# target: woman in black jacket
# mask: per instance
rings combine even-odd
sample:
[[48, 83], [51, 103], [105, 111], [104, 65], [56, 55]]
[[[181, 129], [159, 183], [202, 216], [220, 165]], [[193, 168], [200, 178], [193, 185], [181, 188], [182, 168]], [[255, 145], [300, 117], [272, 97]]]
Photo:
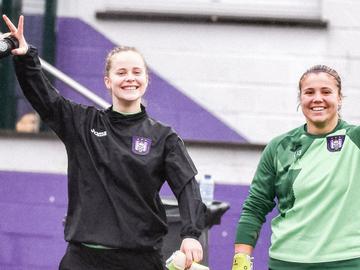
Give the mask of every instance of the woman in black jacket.
[[42, 71], [36, 48], [27, 44], [23, 34], [24, 17], [20, 16], [17, 28], [7, 17], [2, 15], [11, 35], [19, 41], [19, 48], [12, 50], [17, 77], [24, 94], [41, 118], [57, 135], [65, 145], [68, 157], [68, 209], [65, 227], [65, 239], [69, 244], [65, 255], [60, 264], [60, 270], [123, 269], [164, 269], [161, 253], [162, 240], [167, 231], [166, 216], [158, 191], [166, 180], [177, 198], [183, 225], [181, 232], [182, 242], [180, 249], [187, 257], [186, 266], [190, 266], [192, 261], [201, 261], [203, 254], [202, 247], [197, 239], [201, 233], [206, 208], [202, 202], [195, 178], [197, 171], [184, 146], [183, 142], [173, 129], [148, 116], [145, 108], [141, 103], [141, 99], [145, 92], [148, 84], [148, 70], [142, 55], [133, 47], [116, 47], [109, 53], [106, 62], [104, 82], [112, 97], [112, 106], [105, 110], [100, 110], [94, 107], [77, 104], [64, 98], [49, 82]]

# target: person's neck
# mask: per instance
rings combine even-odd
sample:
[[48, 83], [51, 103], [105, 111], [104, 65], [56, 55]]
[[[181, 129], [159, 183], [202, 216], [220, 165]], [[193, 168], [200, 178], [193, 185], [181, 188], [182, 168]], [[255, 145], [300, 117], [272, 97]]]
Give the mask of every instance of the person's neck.
[[113, 107], [113, 111], [115, 111], [122, 114], [133, 114], [141, 112], [141, 107], [140, 103], [138, 104], [128, 104], [130, 105], [122, 104], [124, 105], [116, 104], [114, 102]]
[[309, 134], [316, 135], [323, 135], [329, 133], [335, 129], [339, 121], [339, 118], [335, 118], [337, 119], [333, 119], [330, 123], [322, 123], [318, 125], [314, 124], [307, 123], [307, 131]]

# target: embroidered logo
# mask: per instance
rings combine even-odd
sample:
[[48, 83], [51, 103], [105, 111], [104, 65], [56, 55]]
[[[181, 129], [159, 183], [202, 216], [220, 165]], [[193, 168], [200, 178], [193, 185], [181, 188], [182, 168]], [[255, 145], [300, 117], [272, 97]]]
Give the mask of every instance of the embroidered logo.
[[152, 143], [151, 139], [143, 137], [135, 136], [133, 136], [132, 139], [132, 152], [136, 153], [134, 154], [144, 155], [148, 154], [150, 150], [151, 144]]
[[107, 131], [97, 131], [94, 129], [89, 130], [96, 136], [98, 137], [102, 137], [107, 136]]
[[301, 156], [302, 152], [302, 150], [300, 149], [298, 150], [296, 150], [294, 156], [296, 157], [294, 158], [299, 158]]
[[330, 152], [334, 152], [341, 151], [342, 148], [344, 143], [345, 137], [345, 135], [338, 135], [336, 136], [331, 136], [327, 137], [327, 148]]

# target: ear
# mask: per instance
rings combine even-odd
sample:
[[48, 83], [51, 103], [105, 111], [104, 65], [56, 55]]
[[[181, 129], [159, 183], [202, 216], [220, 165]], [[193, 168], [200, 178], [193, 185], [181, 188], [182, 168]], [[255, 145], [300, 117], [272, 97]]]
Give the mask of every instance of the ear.
[[338, 111], [340, 111], [342, 107], [342, 99], [340, 98], [338, 105]]
[[104, 81], [105, 85], [108, 90], [111, 90], [111, 80], [108, 76], [104, 76]]

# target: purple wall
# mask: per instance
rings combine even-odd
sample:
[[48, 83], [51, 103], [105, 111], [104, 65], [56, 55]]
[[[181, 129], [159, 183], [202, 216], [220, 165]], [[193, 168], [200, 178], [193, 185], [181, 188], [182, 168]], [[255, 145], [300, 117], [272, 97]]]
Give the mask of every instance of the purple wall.
[[[0, 172], [0, 269], [9, 270], [50, 270], [57, 269], [58, 264], [65, 250], [66, 244], [63, 237], [62, 219], [66, 213], [67, 197], [67, 189], [66, 176], [62, 175], [32, 173]], [[212, 270], [218, 270], [231, 269], [233, 253], [233, 245], [236, 226], [243, 201], [247, 194], [248, 186], [216, 185], [215, 190], [215, 199], [229, 203], [231, 207], [224, 215], [220, 225], [216, 225], [211, 228], [209, 236], [209, 265]], [[267, 223], [263, 229], [254, 254], [256, 269], [267, 269], [268, 251], [270, 230]], [[162, 193], [168, 194], [166, 187]]]
[[67, 202], [66, 199], [66, 185], [65, 176], [46, 174], [18, 173], [10, 172], [0, 172], [0, 269], [9, 270], [43, 270], [57, 269], [56, 267], [60, 257], [63, 253], [66, 245], [63, 239], [63, 230], [61, 221], [66, 211]]

